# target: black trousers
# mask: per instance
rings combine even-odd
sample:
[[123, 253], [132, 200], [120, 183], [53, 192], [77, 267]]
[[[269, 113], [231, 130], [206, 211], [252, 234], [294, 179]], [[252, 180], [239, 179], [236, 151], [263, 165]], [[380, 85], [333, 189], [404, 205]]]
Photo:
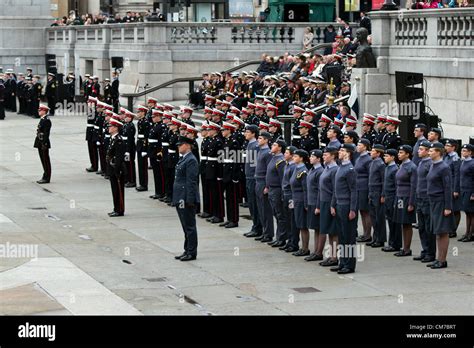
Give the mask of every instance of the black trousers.
[[119, 100], [118, 98], [116, 99], [113, 98], [112, 101], [113, 108], [114, 113], [118, 113], [119, 107]]
[[16, 96], [10, 96], [10, 111], [15, 112], [17, 111]]
[[211, 194], [211, 200], [210, 204], [212, 208], [211, 214], [215, 217], [221, 219], [225, 216], [224, 213], [224, 200], [223, 187], [222, 180], [213, 179], [211, 180], [207, 180], [207, 186]]
[[339, 263], [340, 268], [347, 268], [355, 271], [356, 264], [357, 248], [356, 249], [357, 226], [357, 213], [355, 219], [349, 220], [348, 216], [350, 211], [349, 205], [336, 205], [336, 222], [338, 227], [340, 248], [341, 248]]
[[173, 168], [166, 167], [164, 172], [165, 174], [165, 193], [167, 197], [172, 198], [173, 187], [175, 175], [175, 170], [174, 166]]
[[[143, 187], [148, 188], [148, 156], [143, 157], [141, 153], [141, 152], [137, 151], [138, 174], [139, 184], [139, 185]], [[155, 193], [156, 191], [156, 181], [155, 183]]]
[[5, 119], [5, 106], [3, 101], [0, 101], [0, 119]]
[[252, 226], [251, 231], [261, 234], [263, 230], [258, 211], [256, 193], [255, 189], [256, 181], [254, 178], [247, 178], [246, 181], [247, 200], [251, 217], [253, 222]]
[[286, 216], [283, 211], [283, 202], [282, 191], [281, 187], [270, 187], [268, 195], [269, 201], [273, 212], [273, 216], [275, 217], [277, 223], [276, 238], [279, 241], [286, 241], [287, 237], [286, 232]]
[[257, 179], [256, 182], [256, 188], [257, 206], [259, 215], [263, 229], [263, 235], [268, 238], [272, 238], [272, 240], [274, 236], [274, 232], [273, 215], [272, 208], [269, 201], [268, 194], [264, 194], [265, 183], [265, 179]]
[[436, 255], [436, 236], [432, 231], [430, 218], [431, 214], [428, 198], [417, 198], [416, 203], [416, 207], [418, 223], [418, 227], [421, 245], [422, 247], [421, 256], [426, 257], [430, 257], [434, 258]]
[[385, 211], [385, 205], [380, 203], [380, 198], [382, 194], [373, 192], [375, 193], [369, 192], [369, 211], [370, 217], [374, 232], [374, 241], [378, 243], [386, 243], [386, 234]]
[[227, 221], [238, 223], [239, 219], [239, 193], [238, 195], [239, 188], [239, 183], [235, 183], [232, 181], [223, 183], [225, 193]]
[[106, 155], [106, 149], [103, 143], [99, 144], [101, 145], [97, 145], [99, 157], [100, 167], [101, 171], [105, 174], [107, 170]]
[[193, 256], [197, 256], [197, 249], [198, 243], [196, 223], [195, 210], [194, 208], [187, 208], [189, 207], [180, 208], [178, 203], [176, 208], [178, 215], [184, 234], [185, 238], [184, 245], [184, 253]]
[[402, 229], [401, 225], [393, 221], [393, 217], [395, 208], [395, 197], [385, 197], [385, 210], [387, 222], [388, 223], [389, 233], [388, 244], [396, 250], [400, 250], [402, 246]]
[[49, 114], [52, 116], [54, 116], [56, 107], [56, 98], [47, 98], [48, 107], [50, 108]]
[[111, 188], [113, 197], [114, 211], [120, 214], [123, 214], [125, 209], [124, 203], [125, 181], [124, 175], [122, 172], [120, 175], [112, 174], [110, 177]]
[[[150, 158], [150, 159], [152, 166], [154, 180], [155, 194], [160, 196], [166, 194], [167, 191], [165, 185], [165, 180], [164, 165], [162, 161], [160, 161], [156, 158]], [[146, 160], [146, 158], [144, 158], [143, 170], [147, 171], [147, 166], [148, 164]]]
[[288, 240], [288, 245], [294, 248], [299, 248], [299, 244], [300, 238], [299, 229], [296, 228], [296, 223], [294, 215], [294, 209], [290, 209], [289, 206], [291, 200], [291, 196], [284, 196], [283, 201], [283, 212], [285, 216], [285, 229]]
[[39, 155], [42, 165], [44, 173], [43, 174], [42, 179], [49, 181], [50, 181], [51, 175], [51, 164], [49, 154], [49, 148], [45, 147], [39, 147], [38, 150]]
[[210, 190], [210, 189], [207, 184], [208, 184], [205, 178], [205, 174], [201, 174], [202, 194], [203, 198], [202, 205], [202, 209], [204, 213], [207, 213], [212, 215], [212, 203], [211, 205], [212, 200], [212, 196]]
[[95, 170], [99, 169], [98, 168], [98, 149], [95, 141], [91, 140], [87, 140], [89, 157], [91, 165], [91, 169], [92, 168]]
[[136, 151], [131, 151], [128, 156], [128, 161], [124, 162], [126, 163], [127, 172], [126, 179], [128, 183], [136, 183], [136, 168], [135, 163]]

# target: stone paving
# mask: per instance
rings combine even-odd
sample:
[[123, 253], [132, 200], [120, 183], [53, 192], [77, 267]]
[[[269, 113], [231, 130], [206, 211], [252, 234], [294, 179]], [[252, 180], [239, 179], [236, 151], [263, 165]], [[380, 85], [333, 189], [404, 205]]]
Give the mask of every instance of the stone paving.
[[[173, 256], [181, 252], [183, 237], [175, 210], [162, 203], [148, 199], [149, 192], [141, 193], [126, 188], [126, 215], [122, 218], [110, 218], [106, 215], [112, 208], [110, 184], [100, 176], [84, 171], [88, 164], [87, 146], [84, 140], [85, 118], [80, 116], [56, 116], [52, 118], [53, 125], [51, 139], [52, 183], [42, 186], [35, 183], [41, 176], [42, 171], [37, 152], [33, 147], [37, 120], [8, 113], [6, 120], [0, 122], [0, 246], [14, 248], [31, 245], [37, 252], [22, 258], [11, 254], [0, 257], [0, 314], [82, 314], [229, 315], [233, 314], [270, 315], [408, 314], [437, 315], [474, 313], [473, 243], [461, 243], [451, 238], [447, 269], [432, 270], [410, 258], [399, 258], [372, 248], [364, 249], [364, 260], [357, 264], [356, 273], [341, 277], [313, 262], [308, 262], [242, 236], [250, 227], [247, 209], [241, 209], [241, 222], [239, 228], [227, 230], [198, 219], [199, 247], [197, 261], [184, 263], [174, 260]], [[414, 255], [421, 251], [416, 229], [412, 246]], [[460, 134], [469, 134], [461, 127], [444, 127]], [[464, 233], [465, 222], [463, 217], [458, 233]]]

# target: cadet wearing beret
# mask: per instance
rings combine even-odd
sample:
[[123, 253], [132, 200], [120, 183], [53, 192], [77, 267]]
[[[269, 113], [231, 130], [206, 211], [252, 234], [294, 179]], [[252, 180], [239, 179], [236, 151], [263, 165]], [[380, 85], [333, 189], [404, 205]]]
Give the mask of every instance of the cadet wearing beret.
[[284, 154], [285, 165], [282, 182], [283, 202], [283, 211], [285, 215], [286, 226], [285, 227], [285, 233], [288, 239], [286, 245], [279, 248], [281, 250], [288, 252], [296, 252], [299, 248], [299, 232], [296, 227], [296, 223], [294, 217], [293, 209], [289, 208], [292, 195], [291, 189], [290, 180], [296, 167], [293, 157], [294, 153], [297, 149], [295, 146], [288, 146]]
[[419, 124], [415, 124], [414, 131], [414, 135], [417, 140], [413, 148], [413, 154], [412, 161], [417, 165], [419, 164], [420, 160], [418, 156], [418, 149], [422, 142], [427, 140], [426, 139], [425, 135], [427, 130], [427, 126], [426, 125], [422, 123], [417, 123]]
[[459, 197], [459, 187], [460, 181], [459, 177], [460, 173], [461, 160], [459, 156], [456, 151], [458, 144], [455, 139], [446, 139], [444, 144], [444, 148], [446, 152], [443, 159], [450, 169], [451, 175], [452, 180], [451, 180], [453, 196], [453, 212], [455, 220], [455, 227], [453, 231], [449, 234], [449, 237], [452, 238], [457, 236], [457, 230], [460, 220], [461, 201]]
[[318, 246], [320, 231], [320, 216], [319, 212], [316, 212], [317, 202], [320, 190], [319, 185], [320, 177], [323, 171], [323, 168], [321, 164], [323, 153], [321, 150], [317, 149], [310, 152], [310, 161], [311, 167], [308, 173], [307, 180], [307, 191], [308, 210], [307, 214], [308, 222], [308, 229], [314, 230], [314, 252], [304, 259], [307, 261], [312, 261], [323, 260], [323, 256], [322, 253], [318, 254]]
[[265, 190], [268, 194], [269, 201], [275, 218], [277, 223], [276, 237], [275, 241], [267, 243], [273, 247], [283, 247], [287, 238], [286, 233], [286, 216], [283, 211], [283, 206], [282, 183], [284, 172], [285, 162], [283, 153], [286, 149], [286, 141], [280, 139], [272, 144], [271, 149], [272, 158], [268, 164], [266, 174], [266, 186]]
[[368, 187], [369, 215], [370, 214], [371, 223], [373, 227], [373, 241], [366, 244], [374, 248], [384, 246], [386, 239], [385, 205], [382, 202], [382, 193], [384, 180], [385, 170], [386, 167], [382, 158], [384, 154], [384, 147], [380, 144], [375, 144], [372, 149], [370, 154], [372, 159], [369, 166]]
[[417, 180], [416, 166], [410, 159], [412, 152], [412, 147], [408, 145], [403, 145], [398, 148], [398, 158], [401, 163], [396, 175], [396, 197], [394, 219], [395, 222], [402, 225], [403, 233], [403, 249], [396, 253], [395, 256], [411, 256], [412, 252], [410, 248], [413, 235], [412, 224], [416, 222], [415, 207], [416, 186]]
[[335, 148], [339, 149], [341, 145], [340, 140], [339, 142], [338, 138], [341, 134], [342, 133], [339, 127], [335, 125], [331, 125], [333, 126], [330, 126], [327, 132], [327, 137], [329, 141], [328, 142], [327, 147]]
[[361, 216], [363, 228], [363, 235], [357, 237], [357, 242], [371, 242], [372, 240], [371, 232], [372, 226], [370, 218], [368, 193], [369, 189], [369, 168], [372, 161], [368, 151], [370, 151], [370, 142], [366, 139], [361, 139], [357, 145], [357, 152], [359, 156], [355, 162], [354, 168], [356, 175], [357, 196], [358, 198], [357, 210], [359, 210]]
[[431, 220], [432, 232], [436, 235], [437, 245], [437, 257], [435, 261], [428, 265], [433, 269], [447, 268], [447, 263], [446, 259], [449, 243], [449, 234], [454, 230], [454, 217], [452, 209], [452, 196], [451, 175], [449, 167], [443, 160], [444, 148], [443, 144], [437, 142], [432, 144], [429, 152], [432, 162], [427, 178], [428, 193], [430, 209], [432, 215]]
[[382, 202], [385, 206], [385, 215], [387, 220], [389, 231], [388, 245], [382, 248], [382, 251], [388, 252], [399, 251], [401, 247], [401, 225], [395, 222], [394, 218], [396, 198], [396, 175], [398, 168], [395, 160], [398, 154], [397, 150], [393, 149], [386, 149], [384, 156], [384, 160], [386, 164], [382, 194]]
[[317, 254], [322, 254], [326, 239], [326, 235], [329, 235], [330, 256], [319, 264], [322, 266], [334, 266], [338, 264], [337, 259], [338, 230], [336, 226], [336, 220], [331, 214], [331, 201], [334, 193], [335, 175], [338, 168], [336, 161], [338, 154], [338, 148], [326, 147], [323, 151], [324, 169], [319, 180], [319, 195], [317, 201], [316, 210], [320, 215], [320, 239], [318, 243], [318, 249]]
[[295, 256], [306, 256], [310, 254], [309, 247], [309, 233], [307, 223], [307, 192], [306, 194], [307, 186], [306, 180], [307, 176], [307, 169], [305, 163], [308, 158], [308, 152], [299, 148], [294, 153], [293, 157], [296, 167], [290, 180], [290, 183], [292, 195], [290, 203], [290, 207], [293, 211], [295, 219], [296, 227], [299, 230], [302, 241], [302, 247], [296, 252], [292, 254]]
[[428, 141], [430, 141], [432, 143], [439, 142], [441, 138], [442, 134], [442, 132], [440, 128], [434, 127], [432, 128], [431, 128], [428, 134]]
[[429, 153], [431, 143], [425, 139], [425, 140], [420, 143], [418, 149], [418, 155], [419, 161], [417, 169], [416, 205], [416, 209], [418, 220], [418, 227], [422, 249], [419, 256], [414, 257], [414, 260], [425, 262], [430, 262], [434, 261], [436, 252], [436, 243], [435, 238], [432, 232], [431, 224], [430, 220], [431, 216], [428, 195], [427, 176], [432, 163]]
[[356, 266], [356, 248], [357, 226], [357, 201], [356, 174], [353, 166], [350, 160], [351, 154], [355, 151], [355, 147], [351, 144], [342, 144], [339, 153], [339, 159], [341, 163], [335, 175], [334, 191], [331, 203], [331, 214], [336, 218], [336, 222], [339, 235], [339, 242], [341, 246], [341, 256], [339, 260], [339, 265], [331, 268], [331, 271], [341, 274], [354, 273]]
[[474, 241], [474, 161], [472, 158], [474, 151], [474, 146], [470, 144], [464, 144], [461, 151], [462, 159], [462, 163], [460, 169], [460, 187], [461, 209], [466, 215], [466, 234], [458, 241], [467, 242]]

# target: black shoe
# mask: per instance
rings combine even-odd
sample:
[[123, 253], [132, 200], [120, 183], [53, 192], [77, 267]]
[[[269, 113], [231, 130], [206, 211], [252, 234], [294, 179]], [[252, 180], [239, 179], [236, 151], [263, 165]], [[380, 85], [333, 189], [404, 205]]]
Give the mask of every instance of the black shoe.
[[285, 245], [285, 242], [283, 241], [279, 241], [277, 242], [270, 246], [272, 246], [272, 248], [279, 248]]
[[345, 274], [354, 273], [354, 270], [353, 269], [343, 268], [337, 271], [338, 274]]
[[128, 182], [130, 183], [126, 183], [124, 186], [127, 188], [136, 187], [136, 183], [134, 183]]
[[381, 249], [381, 250], [385, 252], [394, 252], [398, 250], [396, 249], [391, 246], [386, 246]]
[[172, 202], [172, 199], [170, 197], [166, 197], [163, 201], [163, 202], [168, 204]]
[[196, 256], [194, 255], [195, 256], [191, 255], [188, 254], [186, 255], [181, 258], [180, 257], [180, 261], [187, 261], [196, 260]]
[[[449, 234], [449, 238], [453, 238], [457, 237], [457, 233], [456, 232], [452, 232], [450, 233]], [[443, 268], [445, 267], [441, 267], [439, 268]]]
[[383, 243], [379, 242], [374, 242], [376, 243], [372, 243], [371, 246], [372, 248], [376, 248], [383, 247], [384, 245]]
[[370, 241], [372, 242], [368, 242], [364, 245], [369, 246], [371, 247], [375, 242], [376, 241], [374, 241]]
[[432, 264], [430, 268], [432, 269], [436, 269], [445, 268], [447, 267], [447, 261], [441, 262], [442, 261], [437, 261], [437, 262]]
[[250, 231], [252, 232], [250, 232], [247, 234], [245, 234], [245, 237], [249, 238], [253, 238], [258, 237], [262, 235], [262, 233], [254, 232]]
[[102, 175], [105, 173], [101, 170], [98, 170], [96, 173], [96, 175]]
[[157, 195], [150, 195], [149, 198], [154, 199], [159, 199], [159, 196]]
[[301, 249], [291, 255], [299, 257], [302, 256], [307, 256], [311, 253], [310, 252], [309, 250], [304, 251], [306, 250]]
[[136, 186], [136, 191], [141, 192], [146, 191], [149, 189], [146, 187], [142, 186], [138, 186], [137, 188]]
[[273, 240], [267, 243], [269, 246], [272, 246], [278, 242], [278, 240]]
[[110, 176], [108, 175], [104, 175], [104, 178], [108, 180], [109, 178], [110, 180]]
[[122, 213], [114, 212], [108, 215], [111, 217], [117, 217], [124, 216], [124, 214]]
[[283, 246], [279, 247], [280, 248], [278, 249], [283, 251], [291, 247], [290, 246], [288, 243], [284, 244]]
[[39, 184], [43, 184], [50, 183], [50, 180], [42, 179], [37, 181], [35, 181]]
[[97, 172], [97, 169], [92, 167], [88, 168], [86, 168], [86, 171], [89, 172]]
[[289, 247], [284, 250], [284, 251], [288, 253], [292, 253], [299, 250], [297, 247]]
[[421, 255], [413, 257], [413, 260], [418, 261], [422, 261], [425, 257], [424, 255]]
[[370, 236], [360, 236], [356, 238], [356, 241], [359, 242], [368, 242], [372, 241], [372, 237]]
[[222, 221], [224, 220], [216, 217], [214, 217], [209, 220], [207, 220], [213, 224], [220, 223], [224, 222]]
[[234, 222], [229, 222], [226, 226], [225, 224], [225, 228], [230, 229], [228, 228], [233, 228], [238, 227], [238, 223]]
[[261, 239], [260, 242], [263, 243], [267, 243], [273, 240], [272, 239], [271, 237], [265, 237]]
[[219, 226], [220, 227], [224, 227], [230, 223], [230, 221], [225, 221], [227, 222], [220, 223]]
[[264, 238], [263, 234], [260, 235], [255, 238], [256, 241], [260, 241], [264, 239], [265, 237]]
[[327, 259], [319, 263], [319, 265], [325, 267], [336, 266], [338, 265], [338, 261], [336, 260], [330, 259], [332, 258], [327, 258]]
[[334, 266], [336, 267], [331, 267], [330, 270], [332, 272], [339, 272], [342, 268], [339, 266]]
[[212, 217], [212, 215], [208, 213], [204, 212], [202, 212], [199, 216], [204, 219], [206, 219]]
[[410, 256], [412, 255], [412, 251], [410, 251], [412, 250], [406, 251], [403, 249], [400, 250], [400, 251], [394, 254], [394, 256], [401, 257]]
[[246, 208], [250, 207], [249, 206], [247, 202], [243, 202], [245, 203], [241, 203], [241, 207]]
[[182, 258], [188, 254], [184, 253], [178, 256], [173, 257], [177, 260], [181, 259]]
[[435, 261], [435, 258], [433, 257], [426, 256], [420, 261], [423, 263], [427, 263]]
[[310, 261], [314, 261], [323, 260], [323, 256], [321, 255], [315, 254], [317, 253], [313, 253], [311, 254], [307, 257], [304, 258], [304, 260], [310, 262]]
[[109, 211], [108, 216], [110, 216], [116, 212], [110, 212]]

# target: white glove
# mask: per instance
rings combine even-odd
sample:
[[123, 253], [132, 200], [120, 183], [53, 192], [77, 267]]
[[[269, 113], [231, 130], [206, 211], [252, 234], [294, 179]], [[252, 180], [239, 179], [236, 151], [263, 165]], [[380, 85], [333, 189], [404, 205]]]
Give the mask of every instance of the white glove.
[[222, 178], [217, 178], [218, 181], [222, 181], [224, 179]]
[[237, 184], [238, 183], [240, 182], [238, 181], [231, 180], [233, 181], [232, 182]]
[[141, 152], [141, 156], [144, 157], [148, 156], [147, 155], [147, 152]]
[[96, 145], [100, 146], [102, 144], [98, 141], [97, 140]]

